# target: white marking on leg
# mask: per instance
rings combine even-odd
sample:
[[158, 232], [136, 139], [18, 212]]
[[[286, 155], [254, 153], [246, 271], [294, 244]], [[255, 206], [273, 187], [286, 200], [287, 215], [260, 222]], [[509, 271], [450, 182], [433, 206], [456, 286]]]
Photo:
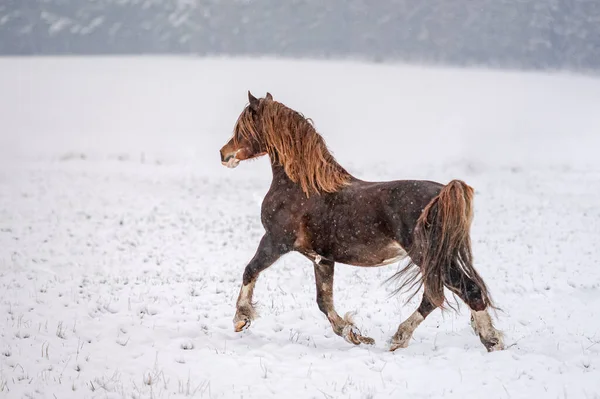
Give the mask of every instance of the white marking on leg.
[[255, 282], [252, 282], [247, 285], [242, 285], [238, 299], [236, 305], [236, 312], [233, 320], [234, 326], [234, 331], [239, 332], [249, 327], [251, 323], [256, 317], [256, 313], [253, 307], [251, 302], [252, 298], [251, 298]]
[[406, 331], [408, 331], [412, 334], [414, 331], [424, 320], [423, 316], [417, 311], [415, 311], [407, 320], [401, 324], [400, 328], [402, 328]]
[[484, 310], [485, 311], [472, 311], [475, 326], [480, 335], [482, 335], [485, 337], [492, 335], [495, 330], [493, 326], [491, 318], [488, 312]]
[[479, 335], [479, 332], [477, 328], [477, 325], [475, 321], [475, 314], [474, 316], [475, 311], [471, 310], [471, 313], [470, 324], [472, 328], [476, 335]]
[[392, 339], [391, 350], [394, 350], [398, 348], [406, 348], [416, 328], [425, 320], [423, 316], [416, 310], [413, 314], [400, 325], [397, 332]]
[[242, 285], [238, 299], [237, 303], [237, 307], [238, 309], [242, 307], [252, 307], [251, 302], [251, 296], [255, 282], [250, 282], [250, 283], [246, 285]]
[[479, 335], [482, 342], [488, 351], [500, 350], [504, 349], [503, 338], [502, 333], [496, 329], [493, 325], [491, 317], [486, 309], [482, 311], [472, 311], [474, 325], [474, 329]]

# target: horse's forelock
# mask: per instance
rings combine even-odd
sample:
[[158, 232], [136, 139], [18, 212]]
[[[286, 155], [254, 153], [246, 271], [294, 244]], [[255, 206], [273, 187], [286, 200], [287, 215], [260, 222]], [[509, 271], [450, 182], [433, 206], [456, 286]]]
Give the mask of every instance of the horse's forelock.
[[234, 127], [234, 132], [233, 136], [234, 142], [238, 143], [242, 139], [250, 140], [257, 137], [257, 133], [256, 128], [254, 125], [254, 121], [252, 116], [252, 112], [248, 106], [242, 111], [242, 112], [239, 116]]

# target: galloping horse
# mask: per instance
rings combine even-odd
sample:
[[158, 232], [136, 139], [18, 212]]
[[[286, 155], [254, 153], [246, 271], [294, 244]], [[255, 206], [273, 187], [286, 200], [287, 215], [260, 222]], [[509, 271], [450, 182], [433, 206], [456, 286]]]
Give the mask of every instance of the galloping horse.
[[249, 327], [256, 315], [252, 299], [254, 288], [258, 275], [285, 254], [295, 250], [313, 262], [316, 282], [316, 300], [319, 308], [327, 317], [335, 333], [353, 344], [373, 344], [374, 340], [363, 335], [350, 319], [340, 317], [334, 308], [333, 297], [334, 263], [338, 262], [349, 265], [368, 267], [388, 265], [409, 256], [409, 264], [392, 277], [404, 279], [398, 290], [423, 288], [423, 297], [418, 309], [401, 324], [391, 340], [390, 350], [407, 347], [414, 331], [433, 310], [445, 304], [444, 286], [468, 304], [471, 311], [471, 325], [488, 351], [504, 349], [502, 334], [493, 325], [488, 309], [494, 306], [486, 285], [473, 266], [470, 236], [472, 216], [473, 189], [461, 180], [454, 180], [445, 185], [429, 181], [407, 180], [384, 182], [362, 181], [348, 173], [334, 158], [310, 121], [297, 112], [274, 100], [270, 93], [258, 100], [248, 91], [249, 103], [242, 111], [235, 125], [233, 138], [219, 150], [222, 164], [233, 169], [242, 161], [265, 155], [270, 156], [273, 178], [270, 188], [262, 203], [261, 219], [265, 232], [254, 256], [245, 268], [233, 323], [237, 332]]

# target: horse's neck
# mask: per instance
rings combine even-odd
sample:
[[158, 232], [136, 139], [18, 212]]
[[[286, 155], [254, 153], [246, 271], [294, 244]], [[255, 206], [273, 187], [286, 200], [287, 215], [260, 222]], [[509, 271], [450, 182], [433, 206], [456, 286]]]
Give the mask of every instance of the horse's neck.
[[296, 185], [289, 177], [285, 171], [283, 166], [271, 160], [272, 176], [272, 186], [292, 185]]
[[[270, 159], [272, 171], [272, 181], [270, 190], [274, 191], [281, 188], [285, 188], [287, 190], [296, 190], [303, 192], [300, 184], [293, 182], [290, 178], [285, 171], [284, 167], [280, 164]], [[331, 161], [338, 167], [346, 173], [345, 169], [335, 161]], [[357, 181], [359, 180], [349, 174], [351, 181]]]
[[[286, 198], [289, 200], [290, 197], [294, 197], [296, 192], [302, 194], [297, 198], [304, 197], [304, 193], [303, 193], [300, 185], [294, 182], [290, 179], [282, 165], [271, 162], [272, 174], [272, 180], [271, 184], [268, 195], [270, 197], [274, 196], [282, 200]], [[285, 196], [280, 195], [281, 193], [285, 193]]]

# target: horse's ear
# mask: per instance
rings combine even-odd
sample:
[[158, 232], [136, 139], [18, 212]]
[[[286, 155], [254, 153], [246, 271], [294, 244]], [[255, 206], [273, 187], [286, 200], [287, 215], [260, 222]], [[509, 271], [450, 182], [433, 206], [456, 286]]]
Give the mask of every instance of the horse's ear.
[[258, 111], [259, 100], [255, 97], [252, 95], [250, 91], [248, 91], [248, 97], [250, 105], [250, 108], [256, 111], [257, 109]]
[[273, 96], [268, 92], [266, 94], [266, 99], [271, 100], [273, 100]]

